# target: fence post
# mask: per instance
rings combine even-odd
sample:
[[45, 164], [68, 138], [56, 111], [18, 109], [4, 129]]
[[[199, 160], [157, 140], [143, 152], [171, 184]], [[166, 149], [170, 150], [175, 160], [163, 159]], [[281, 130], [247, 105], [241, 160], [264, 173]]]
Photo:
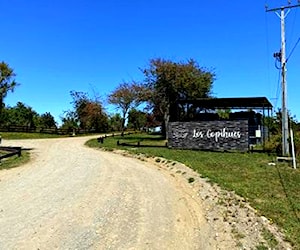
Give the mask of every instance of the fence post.
[[21, 155], [21, 146], [18, 150], [18, 157], [22, 156]]

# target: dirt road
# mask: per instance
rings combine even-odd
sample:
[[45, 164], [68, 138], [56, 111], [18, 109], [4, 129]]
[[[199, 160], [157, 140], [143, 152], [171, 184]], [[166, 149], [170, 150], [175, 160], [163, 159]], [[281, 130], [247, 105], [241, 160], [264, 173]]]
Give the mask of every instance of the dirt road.
[[104, 152], [85, 147], [84, 142], [89, 138], [68, 138], [64, 139], [53, 139], [10, 141], [4, 141], [2, 145], [13, 145], [31, 149], [33, 159], [30, 163], [18, 168], [0, 171], [0, 249], [174, 249], [218, 249], [215, 239], [215, 233], [204, 217], [203, 208], [199, 202], [191, 196], [184, 186], [180, 186], [173, 181], [171, 176], [164, 173], [158, 168], [148, 163], [108, 152]]
[[[284, 236], [276, 226], [257, 214], [255, 210], [242, 198], [231, 192], [227, 192], [208, 182], [193, 171], [180, 163], [165, 163], [143, 158], [126, 157], [119, 154], [89, 148], [83, 145], [90, 137], [33, 140], [3, 141], [1, 145], [20, 146], [31, 151], [32, 160], [23, 166], [13, 169], [0, 171], [0, 250], [67, 249], [138, 249], [174, 249], [178, 250], [201, 249], [254, 249], [268, 245], [263, 235], [266, 230], [272, 233], [278, 243], [275, 249], [291, 249], [290, 245], [284, 241]], [[187, 182], [192, 176], [194, 183]]]

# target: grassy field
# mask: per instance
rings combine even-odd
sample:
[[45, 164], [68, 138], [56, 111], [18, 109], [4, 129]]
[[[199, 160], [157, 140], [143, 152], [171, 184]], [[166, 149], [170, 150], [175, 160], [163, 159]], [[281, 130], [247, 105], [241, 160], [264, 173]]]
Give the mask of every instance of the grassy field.
[[56, 138], [67, 137], [65, 136], [53, 134], [34, 133], [29, 133], [15, 132], [0, 132], [0, 135], [2, 139], [35, 139], [52, 138]]
[[[36, 133], [10, 132], [0, 132], [0, 135], [2, 139], [12, 139], [10, 140], [17, 139], [38, 139], [57, 138], [61, 138], [70, 137], [73, 135], [62, 135], [54, 134], [40, 133]], [[92, 135], [91, 133], [89, 134], [78, 134], [75, 136], [85, 136]], [[97, 134], [99, 134], [98, 132]]]
[[[300, 249], [300, 173], [299, 169], [294, 169], [286, 163], [278, 163], [274, 166], [269, 166], [268, 163], [273, 162], [276, 157], [261, 153], [227, 153], [169, 149], [164, 146], [166, 142], [158, 136], [153, 136], [137, 134], [122, 137], [118, 136], [105, 138], [103, 144], [99, 144], [96, 140], [91, 140], [86, 144], [92, 147], [103, 147], [109, 150], [116, 148], [127, 150], [133, 153], [163, 157], [170, 160], [181, 162], [198, 172], [204, 177], [208, 177], [213, 182], [227, 190], [234, 191], [248, 200], [253, 207], [257, 209], [260, 214], [268, 218], [279, 226], [285, 234], [288, 240], [293, 244], [295, 249]], [[118, 140], [120, 145], [124, 142], [125, 146], [117, 145]], [[136, 147], [138, 143], [141, 147]]]
[[[25, 151], [22, 151], [22, 153], [20, 157], [16, 156], [14, 156], [7, 158], [1, 160], [0, 165], [0, 170], [13, 168], [22, 165], [26, 163], [30, 160], [30, 153]], [[31, 139], [50, 138], [54, 138], [54, 136], [52, 135], [43, 134], [39, 133], [26, 133], [6, 132], [0, 132], [1, 140], [14, 139]], [[0, 155], [3, 155], [9, 153], [6, 151], [0, 151]]]

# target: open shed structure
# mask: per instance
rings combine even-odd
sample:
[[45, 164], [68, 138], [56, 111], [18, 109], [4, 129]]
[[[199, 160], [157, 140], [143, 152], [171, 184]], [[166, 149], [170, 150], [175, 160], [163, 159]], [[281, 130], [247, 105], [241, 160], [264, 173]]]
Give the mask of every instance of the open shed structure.
[[268, 131], [267, 124], [264, 124], [264, 116], [270, 116], [273, 107], [266, 97], [243, 97], [239, 98], [206, 98], [194, 100], [182, 100], [178, 101], [172, 111], [168, 132], [169, 143], [170, 147], [179, 148], [201, 149], [222, 150], [239, 150], [244, 151], [248, 150], [250, 145], [259, 143], [263, 143], [268, 136]]
[[[265, 111], [269, 117], [272, 110], [273, 106], [266, 97], [240, 97], [238, 98], [204, 98], [193, 100], [180, 100], [176, 103], [180, 106], [193, 106], [193, 109], [198, 109], [201, 113], [206, 112], [206, 113], [217, 110], [224, 110], [228, 109], [232, 111], [235, 110], [251, 110], [262, 111], [264, 116], [266, 116]], [[180, 115], [181, 114], [177, 113], [177, 120], [180, 119]]]

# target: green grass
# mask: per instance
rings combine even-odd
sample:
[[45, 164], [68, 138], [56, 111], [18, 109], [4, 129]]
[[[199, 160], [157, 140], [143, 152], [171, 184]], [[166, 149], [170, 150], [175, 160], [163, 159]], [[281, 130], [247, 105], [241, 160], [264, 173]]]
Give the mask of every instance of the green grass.
[[[0, 135], [2, 139], [12, 140], [25, 139], [40, 139], [57, 138], [61, 138], [72, 137], [72, 134], [66, 134], [62, 135], [58, 134], [37, 133], [16, 132], [15, 132], [0, 132]], [[76, 134], [76, 137], [88, 136], [93, 135], [97, 135], [100, 133], [88, 133], [86, 134], [82, 133], [80, 134]]]
[[[300, 173], [299, 169], [294, 170], [289, 164], [281, 163], [269, 167], [268, 163], [274, 160], [274, 157], [261, 153], [227, 153], [169, 149], [164, 146], [166, 142], [158, 136], [152, 136], [141, 134], [121, 137], [117, 136], [104, 139], [104, 143], [100, 144], [95, 140], [91, 140], [86, 144], [92, 147], [103, 147], [110, 150], [113, 148], [124, 149], [132, 153], [143, 154], [150, 156], [162, 157], [174, 161], [181, 162], [198, 172], [204, 177], [208, 177], [212, 181], [227, 190], [234, 191], [248, 200], [253, 207], [257, 209], [259, 214], [268, 218], [282, 228], [288, 240], [293, 244], [295, 249], [300, 249]], [[118, 139], [121, 144], [122, 142], [135, 144], [139, 141], [145, 147], [123, 146], [117, 146]]]
[[264, 239], [266, 240], [271, 248], [271, 249], [275, 249], [278, 243], [276, 239], [274, 237], [271, 232], [270, 232], [266, 229], [264, 229], [263, 234]]
[[123, 143], [130, 144], [130, 146], [122, 146], [119, 148], [130, 150], [137, 146], [138, 142], [141, 146], [152, 147], [156, 148], [163, 147], [165, 148], [166, 142], [165, 140], [162, 140], [161, 136], [157, 135], [152, 135], [150, 136], [146, 134], [129, 134], [131, 135], [126, 135], [122, 136], [118, 135], [113, 137], [108, 137], [104, 139], [104, 143], [103, 144], [99, 144], [96, 139], [88, 141], [86, 144], [91, 147], [98, 147], [99, 145], [103, 147], [108, 150], [113, 149], [117, 147], [117, 142], [118, 140], [120, 144]]
[[52, 138], [58, 138], [65, 137], [67, 136], [52, 134], [35, 133], [11, 132], [0, 132], [0, 136], [2, 137], [2, 141], [4, 139], [35, 139]]
[[16, 156], [14, 156], [7, 158], [1, 160], [0, 165], [0, 170], [13, 168], [16, 167], [17, 167], [26, 163], [29, 162], [30, 158], [30, 156], [29, 152], [25, 152], [23, 151], [20, 157]]

